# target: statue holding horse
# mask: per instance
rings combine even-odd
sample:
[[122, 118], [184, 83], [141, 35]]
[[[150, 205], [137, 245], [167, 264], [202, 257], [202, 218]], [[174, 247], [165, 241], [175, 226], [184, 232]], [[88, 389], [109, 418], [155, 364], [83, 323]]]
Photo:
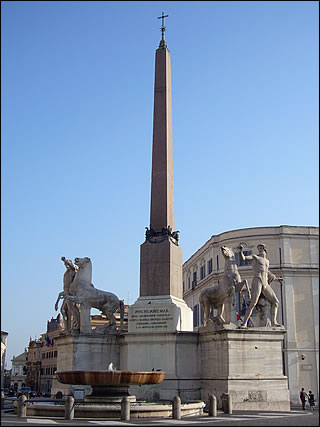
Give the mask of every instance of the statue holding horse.
[[58, 304], [60, 299], [64, 299], [60, 310], [63, 317], [64, 324], [64, 328], [65, 332], [70, 332], [73, 330], [80, 330], [80, 313], [78, 308], [75, 302], [71, 301], [66, 298], [68, 295], [75, 296], [75, 294], [70, 288], [76, 274], [76, 268], [72, 261], [65, 258], [66, 257], [61, 257], [62, 262], [63, 261], [66, 268], [63, 279], [63, 291], [59, 293], [57, 300], [55, 304], [55, 310], [58, 311]]
[[[216, 283], [209, 287], [202, 290], [200, 294], [199, 299], [204, 315], [204, 327], [210, 322], [215, 322], [220, 325], [223, 325], [229, 322], [229, 311], [225, 315], [228, 319], [224, 318], [225, 305], [231, 296], [233, 297], [233, 305], [235, 305], [235, 292], [241, 292], [245, 287], [249, 294], [249, 298], [251, 298], [247, 280], [241, 280], [234, 254], [231, 248], [222, 245], [221, 249], [225, 262], [222, 283]], [[210, 316], [210, 312], [212, 308], [217, 310], [217, 315], [212, 319]]]

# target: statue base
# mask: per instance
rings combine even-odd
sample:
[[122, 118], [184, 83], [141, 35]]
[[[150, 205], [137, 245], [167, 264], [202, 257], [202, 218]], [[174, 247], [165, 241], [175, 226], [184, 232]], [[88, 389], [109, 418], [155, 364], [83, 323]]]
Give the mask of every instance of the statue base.
[[[58, 352], [57, 365], [57, 371], [80, 370], [107, 370], [110, 363], [113, 363], [118, 370], [120, 366], [120, 352], [119, 341], [120, 335], [117, 333], [104, 335], [96, 334], [78, 334], [74, 333], [68, 334], [62, 334], [55, 338]], [[52, 384], [51, 395], [54, 397], [59, 390], [65, 395], [68, 395], [75, 390], [84, 390], [84, 395], [89, 395], [92, 391], [92, 387], [87, 385], [75, 385], [63, 384], [54, 378]]]
[[207, 402], [209, 395], [216, 395], [218, 408], [222, 409], [224, 394], [229, 393], [232, 399], [232, 406], [234, 410], [267, 410], [290, 411], [290, 400], [287, 377], [283, 373], [282, 341], [286, 332], [283, 328], [269, 327], [239, 329], [241, 328], [214, 330], [210, 326], [199, 328], [200, 337], [201, 371], [201, 398]]

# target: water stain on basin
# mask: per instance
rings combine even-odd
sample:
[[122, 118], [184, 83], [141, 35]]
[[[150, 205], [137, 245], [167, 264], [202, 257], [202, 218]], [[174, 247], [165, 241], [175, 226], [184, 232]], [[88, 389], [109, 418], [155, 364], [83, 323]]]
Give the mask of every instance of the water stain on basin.
[[58, 381], [64, 384], [85, 385], [133, 385], [154, 384], [158, 384], [162, 382], [165, 376], [165, 372], [159, 371], [122, 371], [98, 370], [82, 371], [56, 371], [56, 377]]

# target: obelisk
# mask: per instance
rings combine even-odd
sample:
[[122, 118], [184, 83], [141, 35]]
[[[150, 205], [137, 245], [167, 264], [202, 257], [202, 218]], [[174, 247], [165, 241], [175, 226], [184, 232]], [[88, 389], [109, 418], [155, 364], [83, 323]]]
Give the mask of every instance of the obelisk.
[[150, 219], [150, 228], [159, 233], [170, 226], [174, 230], [174, 197], [173, 174], [172, 122], [172, 107], [171, 84], [171, 72], [170, 53], [166, 45], [164, 38], [164, 26], [162, 26], [162, 38], [159, 47], [156, 51], [155, 68], [154, 101], [153, 136], [152, 165], [151, 200]]
[[198, 334], [193, 331], [193, 313], [182, 298], [182, 251], [178, 244], [178, 233], [175, 229], [174, 212], [172, 128], [171, 91], [171, 77], [170, 54], [164, 38], [164, 20], [165, 16], [162, 12], [162, 38], [155, 57], [154, 113], [153, 126], [152, 175], [151, 192], [150, 227], [146, 229], [145, 240], [140, 247], [140, 296], [128, 310], [128, 331], [122, 338], [120, 346], [120, 366], [122, 370], [161, 370], [165, 372], [165, 380], [160, 384], [146, 388], [131, 386], [130, 392], [143, 400], [172, 400], [177, 394], [183, 399], [200, 399], [200, 385], [198, 363]]
[[[140, 248], [140, 297], [132, 307], [136, 307], [136, 304], [169, 304], [168, 311], [172, 314], [156, 324], [156, 319], [152, 324], [148, 324], [146, 314], [144, 316], [145, 321], [144, 330], [192, 330], [192, 312], [182, 299], [182, 251], [178, 244], [179, 232], [175, 230], [174, 211], [173, 157], [172, 116], [171, 71], [170, 54], [164, 36], [165, 31], [164, 20], [167, 16], [162, 13], [162, 37], [155, 58], [154, 107], [153, 126], [152, 171], [150, 217], [150, 228], [146, 227], [145, 241]], [[129, 331], [136, 331], [136, 326], [141, 323], [134, 316], [129, 323]]]

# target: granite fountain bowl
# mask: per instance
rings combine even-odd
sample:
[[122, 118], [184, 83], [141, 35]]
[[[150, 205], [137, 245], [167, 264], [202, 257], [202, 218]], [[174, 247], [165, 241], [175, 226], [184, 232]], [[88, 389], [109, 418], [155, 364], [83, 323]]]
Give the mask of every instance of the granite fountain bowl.
[[58, 381], [64, 384], [83, 385], [108, 385], [113, 386], [120, 385], [133, 385], [154, 384], [158, 384], [162, 382], [165, 376], [165, 372], [161, 371], [139, 371], [105, 370], [76, 370], [72, 371], [56, 371], [56, 377]]

